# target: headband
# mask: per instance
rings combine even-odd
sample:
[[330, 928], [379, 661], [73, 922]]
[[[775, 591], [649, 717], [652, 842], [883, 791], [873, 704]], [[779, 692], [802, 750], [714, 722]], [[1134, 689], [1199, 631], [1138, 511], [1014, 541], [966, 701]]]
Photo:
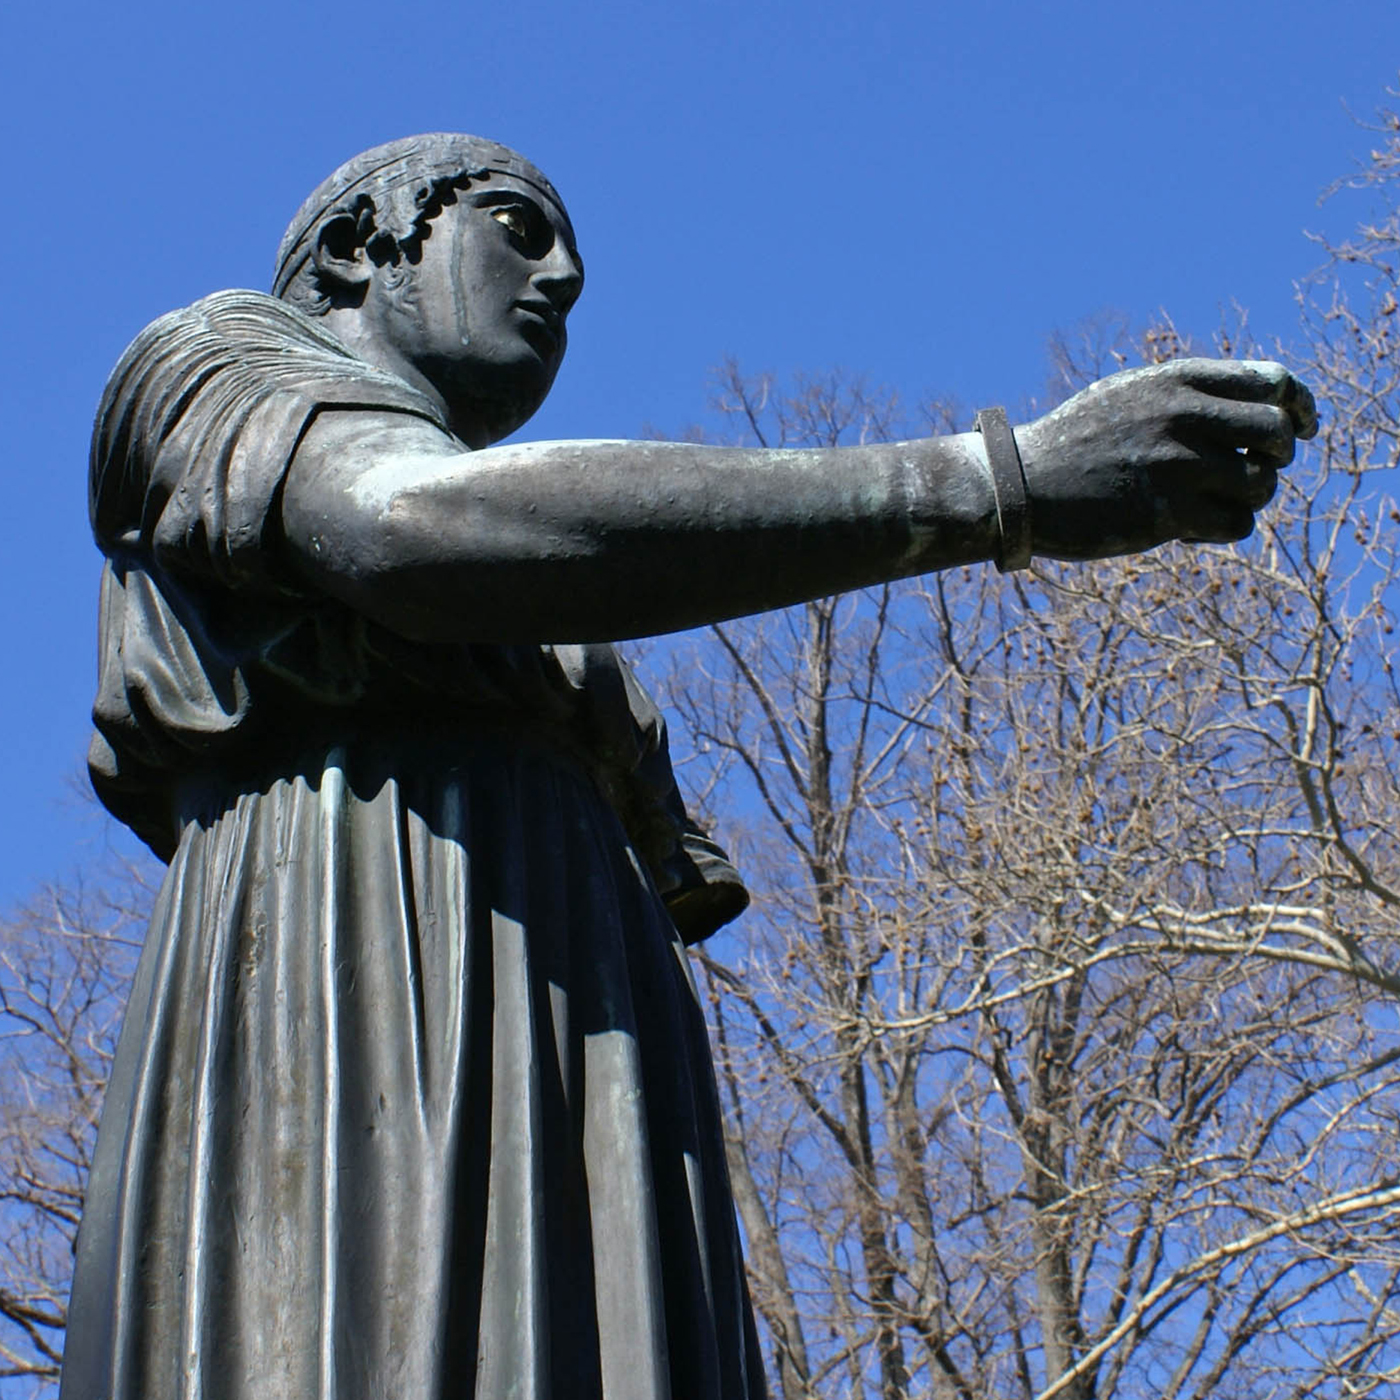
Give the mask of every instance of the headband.
[[563, 213], [564, 205], [551, 184], [535, 166], [507, 147], [471, 135], [433, 133], [400, 139], [365, 151], [344, 164], [314, 190], [298, 211], [280, 242], [272, 293], [280, 297], [312, 253], [315, 233], [327, 218], [338, 213], [359, 214], [362, 199], [370, 201], [376, 228], [402, 243], [440, 210], [444, 187], [494, 175], [506, 175], [533, 186]]

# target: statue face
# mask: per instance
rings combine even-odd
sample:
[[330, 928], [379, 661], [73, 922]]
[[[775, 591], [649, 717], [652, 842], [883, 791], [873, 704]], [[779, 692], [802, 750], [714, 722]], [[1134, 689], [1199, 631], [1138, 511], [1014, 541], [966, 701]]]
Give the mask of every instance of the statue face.
[[[565, 320], [582, 287], [582, 268], [567, 215], [530, 183], [499, 174], [466, 190], [431, 222], [418, 265], [408, 268], [409, 282], [396, 294], [385, 292], [393, 307], [382, 323], [401, 353], [440, 391], [460, 435], [495, 441], [521, 425], [542, 403], [560, 366], [567, 342]], [[386, 287], [394, 273], [383, 269]]]

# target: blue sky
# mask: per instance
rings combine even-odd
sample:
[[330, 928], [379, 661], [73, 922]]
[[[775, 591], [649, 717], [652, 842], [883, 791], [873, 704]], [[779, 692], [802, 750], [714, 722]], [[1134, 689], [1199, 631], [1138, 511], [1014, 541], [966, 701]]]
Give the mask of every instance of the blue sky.
[[466, 129], [517, 146], [552, 176], [571, 208], [589, 280], [571, 325], [572, 351], [552, 397], [525, 437], [638, 436], [647, 425], [679, 431], [704, 414], [708, 370], [730, 353], [752, 370], [857, 369], [908, 394], [953, 393], [970, 405], [1020, 401], [1041, 387], [1046, 335], [1104, 307], [1144, 316], [1166, 306], [1183, 328], [1208, 334], [1232, 300], [1247, 306], [1257, 334], [1290, 335], [1293, 281], [1318, 261], [1304, 229], [1344, 229], [1364, 208], [1316, 205], [1320, 190], [1369, 149], [1350, 114], [1369, 115], [1400, 68], [1400, 11], [1393, 0], [1129, 3], [843, 3], [756, 0], [668, 6], [628, 3], [362, 4], [56, 3], [7, 16], [1, 68], [11, 211], [0, 237], [10, 277], [0, 353], [10, 509], [0, 516], [7, 650], [0, 909], [91, 858], [99, 836], [68, 788], [84, 754], [94, 664], [97, 561], [85, 521], [85, 461], [92, 412], [111, 364], [145, 321], [221, 286], [266, 286], [281, 229], [311, 186], [356, 150], [415, 130]]

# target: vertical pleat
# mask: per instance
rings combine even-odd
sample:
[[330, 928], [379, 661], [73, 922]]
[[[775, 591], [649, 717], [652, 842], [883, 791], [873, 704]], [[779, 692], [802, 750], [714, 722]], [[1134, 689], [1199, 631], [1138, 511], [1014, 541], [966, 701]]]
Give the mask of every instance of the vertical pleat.
[[762, 1394], [701, 1012], [673, 928], [591, 781], [557, 754], [481, 741], [424, 771], [381, 747], [331, 752], [315, 770], [242, 796], [188, 826], [157, 905], [114, 1071], [80, 1246], [64, 1400], [435, 1400], [742, 1400]]
[[524, 927], [517, 921], [495, 913], [491, 921], [494, 978], [493, 1073], [496, 1083], [491, 1105], [488, 1213], [480, 1319], [478, 1395], [516, 1400], [542, 1400], [550, 1394], [547, 1364], [548, 1289], [544, 1266], [542, 1165], [544, 1161], [535, 1047], [537, 1034], [530, 987]]
[[372, 879], [349, 874], [341, 847], [344, 800], [343, 750], [331, 751], [321, 781], [316, 853], [320, 859], [319, 902], [316, 912], [319, 1005], [307, 1006], [320, 1033], [303, 1092], [321, 1088], [320, 1128], [326, 1147], [319, 1160], [319, 1215], [306, 1239], [318, 1243], [319, 1277], [311, 1283], [319, 1304], [316, 1396], [339, 1396], [337, 1359], [338, 1341], [341, 1231], [344, 1225], [338, 1209], [339, 1179], [346, 1167], [340, 1130], [341, 1082], [340, 998], [342, 926], [351, 921], [358, 889], [372, 890]]

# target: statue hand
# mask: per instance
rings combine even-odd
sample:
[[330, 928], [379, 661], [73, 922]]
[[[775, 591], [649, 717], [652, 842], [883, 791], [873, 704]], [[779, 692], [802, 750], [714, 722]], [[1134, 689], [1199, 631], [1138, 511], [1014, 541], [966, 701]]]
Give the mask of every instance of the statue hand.
[[1277, 471], [1293, 460], [1296, 438], [1312, 438], [1318, 426], [1311, 392], [1281, 365], [1270, 361], [1229, 361], [1193, 358], [1118, 373], [1090, 386], [1047, 415], [1015, 431], [1029, 493], [1034, 553], [1073, 559], [1102, 557], [1150, 548], [1167, 540], [1224, 541], [1245, 538], [1253, 529], [1254, 513], [1274, 495]]

